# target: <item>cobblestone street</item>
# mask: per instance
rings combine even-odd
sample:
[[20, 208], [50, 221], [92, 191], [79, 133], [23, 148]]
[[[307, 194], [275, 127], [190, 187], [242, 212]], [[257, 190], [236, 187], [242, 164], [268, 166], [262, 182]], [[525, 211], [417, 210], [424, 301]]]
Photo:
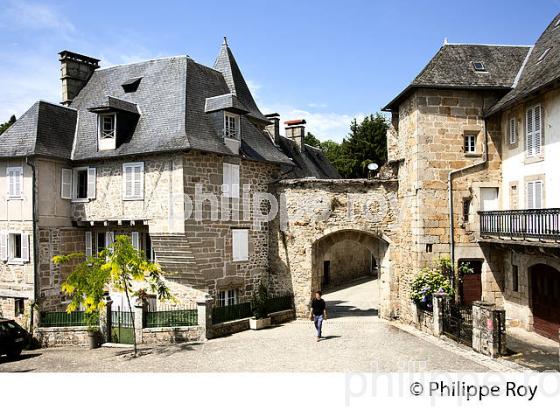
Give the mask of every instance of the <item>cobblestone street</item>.
[[468, 372], [505, 371], [509, 368], [466, 349], [419, 335], [403, 326], [396, 326], [377, 317], [375, 307], [376, 281], [369, 280], [325, 295], [331, 317], [324, 325], [324, 340], [316, 342], [312, 322], [301, 320], [259, 331], [247, 331], [202, 343], [181, 344], [162, 347], [141, 347], [142, 357], [130, 359], [130, 349], [108, 348], [89, 350], [74, 348], [55, 348], [24, 352], [21, 360], [10, 362], [3, 357], [0, 362], [0, 371], [6, 372], [219, 372], [272, 371], [276, 372], [309, 371], [343, 372], [394, 371], [433, 371]]

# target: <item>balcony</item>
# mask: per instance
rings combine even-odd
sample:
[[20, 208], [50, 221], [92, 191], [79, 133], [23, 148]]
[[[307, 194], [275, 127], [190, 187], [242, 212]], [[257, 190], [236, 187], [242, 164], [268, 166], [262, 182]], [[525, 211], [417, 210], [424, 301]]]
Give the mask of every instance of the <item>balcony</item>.
[[480, 211], [480, 236], [482, 239], [487, 238], [494, 238], [535, 242], [535, 241], [553, 243], [560, 242], [560, 208], [549, 208], [547, 209], [509, 210], [501, 211]]

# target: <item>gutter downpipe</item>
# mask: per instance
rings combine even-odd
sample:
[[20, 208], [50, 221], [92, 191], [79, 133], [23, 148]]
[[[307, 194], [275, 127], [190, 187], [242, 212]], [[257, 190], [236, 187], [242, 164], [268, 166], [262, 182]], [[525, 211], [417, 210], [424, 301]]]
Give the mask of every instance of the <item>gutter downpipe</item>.
[[38, 294], [38, 289], [37, 285], [39, 280], [38, 275], [38, 257], [39, 253], [38, 250], [37, 221], [37, 213], [36, 190], [36, 167], [34, 162], [30, 162], [29, 157], [25, 156], [25, 163], [32, 169], [32, 219], [33, 241], [33, 262], [34, 280], [33, 289], [34, 299], [30, 307], [30, 333], [33, 338], [35, 307], [37, 306]]
[[[448, 202], [449, 224], [450, 250], [450, 259], [452, 272], [451, 273], [451, 283], [454, 291], [456, 290], [455, 265], [455, 252], [454, 229], [454, 222], [453, 215], [454, 211], [453, 202], [453, 186], [452, 184], [454, 175], [474, 168], [487, 163], [488, 161], [488, 138], [486, 118], [484, 116], [484, 96], [483, 98], [482, 109], [484, 133], [483, 150], [482, 161], [457, 169], [451, 170], [448, 174]], [[456, 292], [455, 298], [459, 297]]]

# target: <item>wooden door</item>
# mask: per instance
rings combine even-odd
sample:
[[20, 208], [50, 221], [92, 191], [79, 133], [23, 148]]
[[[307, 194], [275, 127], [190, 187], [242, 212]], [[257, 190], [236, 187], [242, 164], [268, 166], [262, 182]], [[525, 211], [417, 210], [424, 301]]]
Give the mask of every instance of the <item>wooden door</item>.
[[560, 327], [560, 272], [548, 265], [540, 264], [531, 268], [531, 289], [532, 309], [535, 332], [553, 340], [557, 340]]

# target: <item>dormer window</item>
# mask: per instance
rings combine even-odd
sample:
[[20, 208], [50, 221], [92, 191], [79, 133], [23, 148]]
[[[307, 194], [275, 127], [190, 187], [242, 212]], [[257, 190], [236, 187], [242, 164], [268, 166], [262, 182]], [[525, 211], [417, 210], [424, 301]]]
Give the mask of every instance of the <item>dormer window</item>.
[[111, 150], [116, 148], [116, 138], [117, 117], [116, 113], [104, 113], [98, 115], [98, 144], [99, 150]]
[[232, 139], [240, 139], [240, 125], [239, 127], [240, 122], [239, 115], [230, 113], [225, 111], [224, 116], [224, 137]]
[[100, 139], [112, 138], [116, 138], [116, 114], [104, 114], [100, 115]]

